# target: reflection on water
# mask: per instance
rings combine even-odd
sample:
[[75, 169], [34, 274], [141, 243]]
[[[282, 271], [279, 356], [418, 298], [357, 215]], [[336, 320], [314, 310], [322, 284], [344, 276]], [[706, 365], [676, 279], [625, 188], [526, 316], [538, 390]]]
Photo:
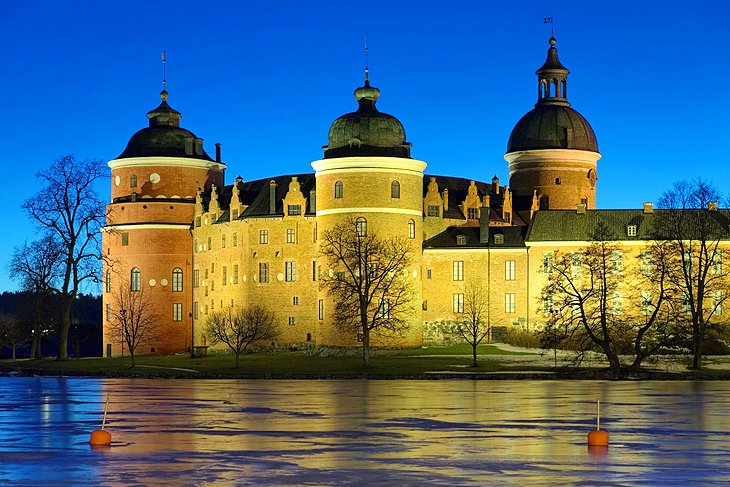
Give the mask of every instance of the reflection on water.
[[[210, 381], [43, 378], [1, 378], [0, 383], [0, 482], [38, 485], [85, 484], [123, 485], [167, 483], [176, 485], [223, 484], [310, 485], [406, 485], [609, 484], [616, 485], [730, 482], [726, 458], [730, 450], [730, 382], [380, 381]], [[602, 401], [602, 427], [611, 433], [609, 450], [588, 451], [585, 437], [594, 425], [595, 399]], [[114, 439], [110, 450], [92, 450], [87, 443], [91, 431], [99, 428], [105, 395], [111, 395], [107, 425]]]

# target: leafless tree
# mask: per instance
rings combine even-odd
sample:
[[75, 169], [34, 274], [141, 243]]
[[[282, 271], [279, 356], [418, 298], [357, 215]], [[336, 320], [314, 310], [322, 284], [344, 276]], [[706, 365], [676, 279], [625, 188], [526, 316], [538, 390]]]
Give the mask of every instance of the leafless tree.
[[382, 238], [372, 233], [364, 232], [355, 220], [339, 224], [323, 233], [320, 253], [326, 260], [331, 270], [321, 281], [321, 285], [334, 300], [334, 318], [336, 326], [341, 330], [358, 333], [362, 339], [363, 362], [365, 367], [369, 367], [371, 332], [383, 335], [400, 335], [408, 326], [408, 318], [413, 312], [412, 302], [414, 295], [413, 283], [408, 276], [408, 268], [412, 259], [412, 248], [407, 239], [391, 238]]
[[109, 340], [117, 340], [121, 338], [127, 346], [131, 357], [131, 366], [135, 367], [135, 353], [140, 345], [151, 344], [164, 339], [164, 335], [161, 329], [157, 326], [158, 316], [155, 312], [155, 306], [143, 290], [133, 291], [128, 283], [123, 283], [114, 296], [115, 303], [111, 321], [106, 333]]
[[68, 359], [68, 336], [71, 323], [71, 307], [74, 299], [86, 283], [98, 280], [100, 252], [100, 229], [105, 216], [105, 208], [94, 187], [97, 182], [106, 176], [106, 169], [101, 160], [89, 160], [79, 161], [74, 156], [68, 155], [59, 158], [46, 170], [36, 174], [44, 186], [39, 192], [24, 202], [23, 207], [29, 216], [42, 231], [53, 236], [58, 245], [60, 265], [60, 277], [53, 290], [59, 295], [61, 303], [61, 325], [59, 333], [58, 360]]
[[216, 311], [208, 319], [204, 328], [206, 336], [210, 338], [212, 344], [224, 343], [235, 353], [235, 369], [239, 368], [240, 355], [245, 352], [250, 345], [256, 342], [272, 340], [278, 337], [279, 332], [275, 322], [275, 314], [261, 305], [254, 305], [244, 308], [235, 308], [231, 307]]
[[488, 315], [489, 311], [488, 290], [487, 286], [480, 278], [472, 278], [465, 283], [464, 290], [464, 313], [467, 319], [461, 320], [458, 324], [458, 331], [466, 342], [472, 347], [473, 363], [473, 367], [478, 367], [477, 356], [477, 346], [489, 335], [491, 328]]
[[28, 335], [26, 328], [21, 325], [15, 317], [4, 315], [0, 315], [0, 349], [4, 346], [10, 346], [12, 349], [12, 359], [16, 360], [16, 350], [18, 346], [26, 342]]
[[30, 358], [40, 358], [41, 352], [41, 341], [44, 330], [56, 328], [55, 320], [51, 318], [54, 313], [48, 308], [52, 301], [51, 297], [60, 279], [60, 264], [61, 252], [59, 242], [53, 234], [47, 233], [38, 240], [15, 248], [10, 263], [10, 276], [20, 282], [21, 288], [28, 294], [28, 307], [34, 316], [30, 324], [32, 339]]
[[699, 181], [688, 182], [683, 181], [677, 183], [659, 199], [657, 206], [661, 209], [656, 215], [655, 238], [665, 244], [666, 250], [662, 256], [662, 265], [667, 268], [670, 282], [683, 293], [683, 316], [691, 328], [692, 367], [696, 369], [701, 367], [704, 344], [709, 330], [721, 322], [721, 312], [724, 302], [730, 294], [730, 275], [723, 261], [724, 252], [719, 244], [730, 237], [730, 219], [727, 210], [717, 209], [722, 196], [717, 189], [707, 182]]

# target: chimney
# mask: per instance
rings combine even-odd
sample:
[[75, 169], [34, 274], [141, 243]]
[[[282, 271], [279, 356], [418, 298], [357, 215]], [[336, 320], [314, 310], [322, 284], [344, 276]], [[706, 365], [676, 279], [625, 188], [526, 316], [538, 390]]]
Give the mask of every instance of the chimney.
[[269, 213], [271, 214], [275, 214], [276, 206], [276, 182], [272, 179], [269, 184], [270, 188], [269, 203]]
[[576, 206], [577, 214], [586, 214], [586, 204], [577, 204]]
[[215, 146], [216, 150], [216, 154], [215, 158], [216, 162], [221, 162], [221, 143], [216, 143]]
[[448, 210], [449, 204], [448, 197], [449, 193], [447, 188], [445, 188], [443, 192], [443, 209], [444, 211]]
[[718, 209], [718, 202], [716, 201], [710, 201], [712, 202], [708, 202], [708, 210], [711, 211], [717, 211]]
[[314, 189], [310, 190], [309, 199], [309, 212], [313, 214], [317, 213], [316, 212], [316, 191], [317, 190]]
[[499, 194], [500, 189], [499, 182], [499, 178], [495, 175], [492, 179], [492, 189], [494, 194]]
[[651, 202], [645, 202], [643, 205], [643, 212], [644, 214], [648, 214], [653, 213], [653, 203]]

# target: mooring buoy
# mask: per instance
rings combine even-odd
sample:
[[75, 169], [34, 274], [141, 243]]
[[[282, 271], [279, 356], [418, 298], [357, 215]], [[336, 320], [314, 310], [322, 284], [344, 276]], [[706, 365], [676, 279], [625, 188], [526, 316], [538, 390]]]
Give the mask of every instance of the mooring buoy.
[[105, 424], [107, 413], [109, 401], [109, 394], [107, 396], [104, 409], [102, 425], [101, 429], [93, 431], [91, 434], [89, 443], [93, 446], [109, 446], [111, 443], [111, 434], [107, 431], [105, 431]]
[[609, 435], [607, 431], [600, 429], [600, 400], [597, 400], [597, 408], [596, 425], [596, 429], [588, 433], [587, 442], [588, 440], [588, 446], [592, 446], [607, 447], [609, 443]]

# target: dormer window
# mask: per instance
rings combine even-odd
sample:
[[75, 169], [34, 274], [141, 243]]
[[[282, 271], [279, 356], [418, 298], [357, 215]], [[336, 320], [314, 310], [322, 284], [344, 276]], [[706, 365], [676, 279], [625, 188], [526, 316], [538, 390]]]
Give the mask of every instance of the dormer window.
[[494, 235], [494, 241], [495, 245], [503, 245], [504, 243], [504, 235], [502, 234], [498, 234]]
[[478, 219], [478, 209], [474, 207], [475, 208], [468, 208], [467, 211], [467, 218], [470, 219], [475, 220], [473, 219]]
[[628, 225], [627, 228], [627, 235], [633, 237], [637, 235], [637, 226], [635, 225]]
[[456, 238], [456, 244], [460, 246], [462, 246], [466, 245], [467, 241], [467, 237], [464, 235], [458, 235]]

